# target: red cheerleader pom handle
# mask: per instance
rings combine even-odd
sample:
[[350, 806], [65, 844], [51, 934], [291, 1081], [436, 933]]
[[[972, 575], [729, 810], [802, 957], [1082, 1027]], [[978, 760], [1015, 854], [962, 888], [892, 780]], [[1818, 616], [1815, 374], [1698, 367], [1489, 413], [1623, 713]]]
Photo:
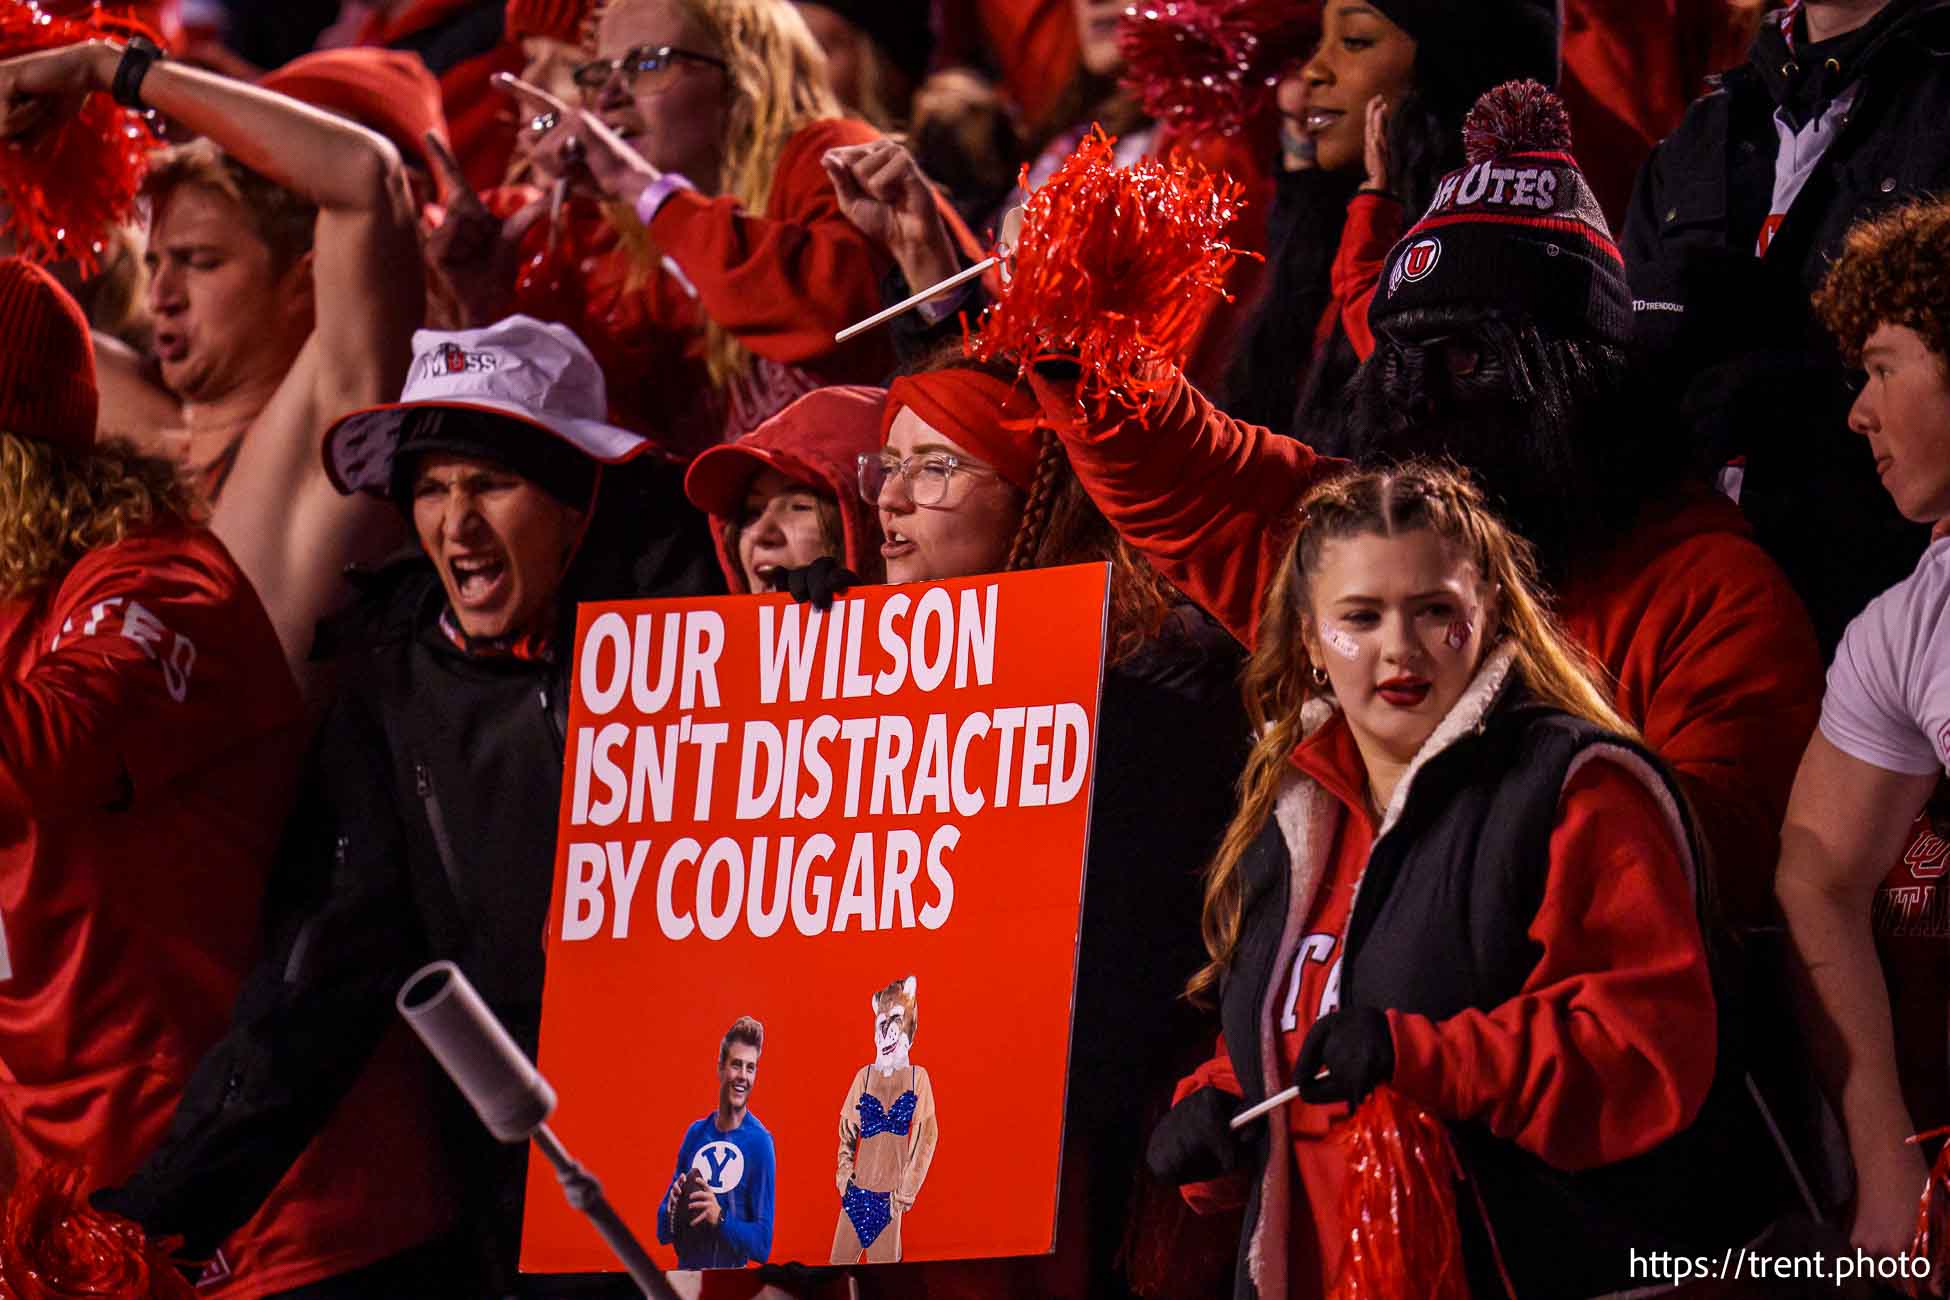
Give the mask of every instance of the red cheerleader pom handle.
[[966, 347], [981, 360], [1005, 354], [1027, 364], [1051, 355], [1074, 359], [1101, 387], [1144, 409], [1167, 383], [1162, 368], [1183, 363], [1211, 306], [1226, 293], [1225, 278], [1238, 253], [1220, 237], [1241, 209], [1241, 185], [1182, 156], [1117, 168], [1110, 138], [1094, 126], [1068, 160], [1029, 197], [1006, 288]]
[[1346, 1233], [1341, 1264], [1329, 1300], [1387, 1300], [1410, 1295], [1433, 1300], [1469, 1300], [1457, 1218], [1456, 1187], [1461, 1170], [1443, 1124], [1385, 1086], [1373, 1091], [1335, 1135], [1349, 1158], [1342, 1213]]
[[138, 1224], [91, 1208], [81, 1196], [82, 1173], [45, 1164], [20, 1181], [7, 1196], [0, 1217], [0, 1300], [67, 1300], [70, 1296], [107, 1300], [191, 1300], [195, 1292], [170, 1258], [165, 1244], [149, 1241]]
[[1265, 106], [1283, 69], [1304, 55], [1318, 30], [1321, 5], [1315, 0], [1139, 0], [1126, 11], [1117, 35], [1123, 60], [1120, 81], [1135, 94], [1149, 114], [1191, 134], [1235, 134]]
[[[85, 274], [95, 271], [112, 226], [132, 219], [152, 137], [140, 115], [115, 104], [106, 92], [85, 95], [78, 110], [62, 121], [0, 143], [0, 192], [7, 205], [0, 232], [12, 236], [21, 255], [43, 262], [73, 259]], [[67, 46], [110, 33], [123, 34], [142, 30], [138, 25], [92, 12], [84, 19], [58, 17], [29, 2], [10, 0], [0, 7], [0, 59]]]
[[[1943, 1295], [1943, 1279], [1950, 1275], [1950, 1143], [1946, 1143], [1939, 1151], [1919, 1199], [1916, 1230], [1909, 1253], [1915, 1259], [1927, 1262], [1927, 1267], [1900, 1283], [1911, 1296], [1932, 1297]], [[1905, 1142], [1916, 1145], [1950, 1136], [1950, 1128], [1939, 1128], [1910, 1136]]]

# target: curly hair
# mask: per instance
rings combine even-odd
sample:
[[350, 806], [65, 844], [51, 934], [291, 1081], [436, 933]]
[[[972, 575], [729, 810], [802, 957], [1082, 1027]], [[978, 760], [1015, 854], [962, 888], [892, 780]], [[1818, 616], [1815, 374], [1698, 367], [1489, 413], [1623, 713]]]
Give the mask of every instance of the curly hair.
[[1950, 201], [1927, 197], [1855, 223], [1848, 231], [1840, 254], [1813, 299], [1815, 313], [1834, 338], [1849, 365], [1859, 365], [1863, 347], [1880, 324], [1908, 326], [1940, 360], [1950, 360]]
[[131, 443], [118, 440], [100, 443], [87, 453], [70, 453], [43, 442], [0, 431], [0, 598], [10, 599], [31, 592], [65, 574], [85, 553], [120, 542], [140, 529], [162, 520], [194, 518], [193, 498], [175, 463], [142, 453]]

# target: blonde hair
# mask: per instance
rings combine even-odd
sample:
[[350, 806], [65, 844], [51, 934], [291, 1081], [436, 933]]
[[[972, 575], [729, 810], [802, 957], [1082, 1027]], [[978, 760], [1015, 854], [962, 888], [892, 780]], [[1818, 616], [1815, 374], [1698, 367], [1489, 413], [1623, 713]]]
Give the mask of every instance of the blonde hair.
[[1271, 812], [1294, 750], [1303, 737], [1302, 707], [1325, 688], [1316, 687], [1303, 633], [1309, 620], [1308, 585], [1327, 543], [1362, 534], [1389, 538], [1427, 529], [1443, 541], [1457, 558], [1471, 562], [1492, 596], [1496, 628], [1514, 652], [1514, 671], [1538, 701], [1619, 734], [1636, 738], [1636, 731], [1615, 711], [1597, 667], [1552, 618], [1540, 589], [1530, 546], [1498, 520], [1464, 472], [1446, 464], [1414, 460], [1397, 467], [1353, 472], [1314, 487], [1300, 504], [1300, 524], [1268, 593], [1242, 683], [1246, 712], [1257, 739], [1239, 783], [1240, 803], [1206, 875], [1201, 932], [1211, 961], [1188, 982], [1187, 996], [1204, 1001], [1232, 963], [1243, 922], [1242, 862]]
[[42, 441], [0, 431], [0, 598], [9, 599], [26, 594], [63, 575], [88, 552], [118, 543], [136, 531], [160, 520], [194, 518], [191, 493], [172, 462], [141, 453], [132, 443], [118, 440], [100, 443], [86, 453], [67, 452]]
[[255, 235], [271, 250], [273, 271], [281, 275], [314, 246], [317, 206], [240, 163], [204, 137], [152, 151], [140, 194], [149, 206], [150, 220], [174, 191], [184, 185], [196, 185], [220, 194], [244, 207]]
[[[762, 215], [768, 205], [779, 159], [791, 135], [812, 122], [843, 116], [843, 109], [831, 87], [825, 55], [797, 10], [785, 0], [677, 0], [679, 7], [709, 35], [726, 64], [730, 99], [717, 192], [734, 197], [749, 214]], [[720, 388], [748, 371], [752, 355], [723, 326], [707, 318], [704, 325], [707, 367], [713, 385]], [[635, 0], [608, 0], [603, 13], [630, 5]]]

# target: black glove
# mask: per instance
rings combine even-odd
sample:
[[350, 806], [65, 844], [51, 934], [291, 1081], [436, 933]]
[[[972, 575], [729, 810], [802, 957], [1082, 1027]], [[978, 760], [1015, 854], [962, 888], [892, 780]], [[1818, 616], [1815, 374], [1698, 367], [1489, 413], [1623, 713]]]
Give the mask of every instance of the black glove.
[[812, 604], [818, 610], [829, 610], [837, 595], [861, 583], [861, 578], [830, 556], [821, 556], [803, 567], [775, 570], [771, 578], [775, 589], [787, 592], [796, 602]]
[[1207, 1181], [1232, 1173], [1241, 1165], [1243, 1140], [1228, 1124], [1244, 1103], [1240, 1099], [1214, 1087], [1203, 1087], [1173, 1106], [1153, 1131], [1147, 1147], [1146, 1162], [1153, 1175], [1168, 1186]]
[[1340, 1102], [1358, 1105], [1374, 1088], [1392, 1078], [1395, 1062], [1391, 1032], [1385, 1012], [1372, 1008], [1360, 1007], [1335, 1011], [1317, 1020], [1302, 1043], [1294, 1074], [1302, 1099], [1313, 1104]]

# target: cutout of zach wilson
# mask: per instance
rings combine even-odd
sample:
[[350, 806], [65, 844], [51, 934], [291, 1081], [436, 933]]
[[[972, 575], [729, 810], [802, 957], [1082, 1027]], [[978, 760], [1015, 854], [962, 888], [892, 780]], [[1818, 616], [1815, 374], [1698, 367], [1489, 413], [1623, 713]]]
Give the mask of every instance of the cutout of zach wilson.
[[748, 1107], [765, 1035], [760, 1022], [748, 1016], [735, 1021], [720, 1043], [718, 1108], [690, 1125], [681, 1143], [673, 1176], [658, 1214], [658, 1241], [676, 1246], [681, 1269], [736, 1268], [768, 1259], [771, 1245], [776, 1174], [773, 1138]]

